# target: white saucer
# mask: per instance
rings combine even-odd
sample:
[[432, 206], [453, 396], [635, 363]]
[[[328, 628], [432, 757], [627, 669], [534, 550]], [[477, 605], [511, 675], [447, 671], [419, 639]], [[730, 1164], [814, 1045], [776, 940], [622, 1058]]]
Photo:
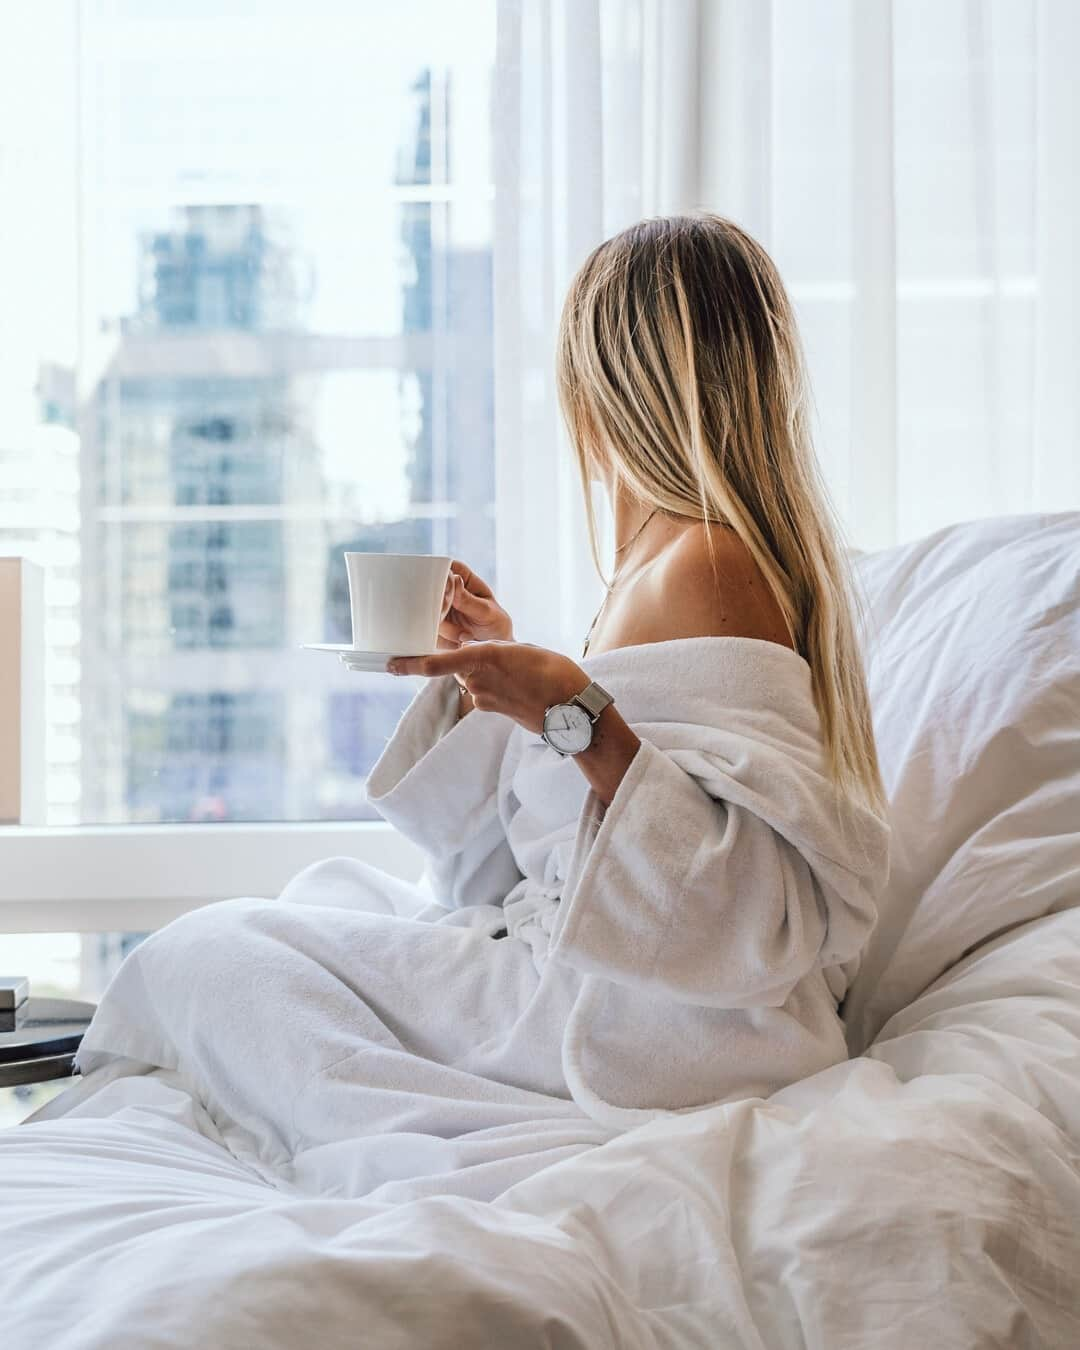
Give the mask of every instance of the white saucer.
[[309, 650], [336, 653], [343, 664], [351, 671], [372, 673], [385, 672], [388, 661], [395, 657], [409, 655], [432, 655], [436, 653], [375, 652], [365, 649], [357, 648], [349, 644], [302, 644], [303, 648]]

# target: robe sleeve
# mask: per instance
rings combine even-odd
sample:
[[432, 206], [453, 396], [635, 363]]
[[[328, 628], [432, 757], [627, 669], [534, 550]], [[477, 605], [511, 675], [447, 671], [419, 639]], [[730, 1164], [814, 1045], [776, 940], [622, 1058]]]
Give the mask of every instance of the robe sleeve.
[[866, 877], [804, 845], [798, 847], [749, 807], [715, 796], [655, 744], [643, 739], [607, 810], [591, 790], [585, 800], [548, 956], [573, 968], [688, 1004], [736, 1009], [783, 1006], [797, 983], [816, 967], [825, 968], [855, 956], [867, 942], [875, 921], [874, 881], [880, 877], [880, 851], [869, 862]]
[[501, 765], [514, 722], [498, 714], [477, 710], [457, 719], [458, 686], [450, 675], [428, 680], [408, 706], [367, 779], [367, 798], [385, 819], [420, 848], [426, 860], [422, 882], [436, 901], [449, 909], [476, 904], [500, 904], [521, 877], [498, 812], [498, 787]]

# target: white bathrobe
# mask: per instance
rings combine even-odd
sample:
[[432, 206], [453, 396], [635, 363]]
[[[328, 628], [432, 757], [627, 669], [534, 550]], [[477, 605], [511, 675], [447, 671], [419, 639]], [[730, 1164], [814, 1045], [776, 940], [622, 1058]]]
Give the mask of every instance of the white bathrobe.
[[424, 878], [414, 887], [349, 859], [333, 859], [302, 871], [276, 901], [230, 901], [184, 916], [135, 949], [109, 987], [79, 1055], [84, 1073], [123, 1057], [181, 1072], [227, 1136], [235, 1128], [277, 1164], [317, 1144], [404, 1131], [443, 1139], [579, 1120], [615, 1130], [654, 1115], [770, 1092], [847, 1057], [837, 1008], [876, 919], [875, 896], [886, 876], [888, 832], [883, 820], [837, 795], [826, 776], [808, 665], [785, 647], [749, 639], [692, 638], [602, 652], [581, 663], [611, 694], [642, 743], [606, 812], [575, 764], [499, 714], [476, 711], [456, 722], [457, 687], [449, 676], [426, 683], [406, 711], [369, 778], [369, 800], [427, 857]]

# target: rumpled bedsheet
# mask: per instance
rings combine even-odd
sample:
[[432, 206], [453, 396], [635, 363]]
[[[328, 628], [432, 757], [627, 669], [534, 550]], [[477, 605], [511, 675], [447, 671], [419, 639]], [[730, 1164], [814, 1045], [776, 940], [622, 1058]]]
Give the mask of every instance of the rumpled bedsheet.
[[[346, 1149], [298, 1167], [287, 1182], [260, 1175], [226, 1149], [214, 1123], [169, 1074], [114, 1065], [79, 1084], [63, 1111], [0, 1134], [0, 1302], [5, 1350], [144, 1350], [148, 1347], [454, 1347], [602, 1347], [817, 1348], [821, 1350], [1080, 1345], [1080, 1065], [1080, 913], [1070, 910], [1026, 925], [971, 955], [888, 1023], [868, 1053], [773, 1095], [656, 1121], [598, 1145], [579, 1140], [558, 1162], [537, 1140], [532, 1172], [488, 1202], [440, 1189], [435, 1175], [352, 1197]], [[431, 1141], [404, 1139], [401, 1148], [422, 1150]], [[567, 1144], [549, 1124], [554, 1150]]]

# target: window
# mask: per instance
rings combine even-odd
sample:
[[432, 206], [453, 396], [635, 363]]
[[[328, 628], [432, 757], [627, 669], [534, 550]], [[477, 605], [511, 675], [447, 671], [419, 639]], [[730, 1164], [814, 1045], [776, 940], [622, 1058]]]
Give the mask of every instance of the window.
[[[354, 820], [368, 816], [364, 778], [412, 691], [382, 676], [349, 674], [330, 656], [300, 651], [300, 644], [349, 638], [345, 549], [449, 552], [493, 573], [492, 210], [490, 123], [496, 0], [401, 0], [392, 6], [321, 0], [8, 0], [0, 16], [0, 549], [32, 558], [46, 568], [47, 823], [51, 826]], [[3, 969], [29, 974], [36, 992], [98, 994], [137, 933], [67, 933], [3, 936]], [[105, 924], [151, 927], [175, 914], [176, 889], [155, 913], [144, 881], [183, 870], [190, 853], [155, 837], [149, 856], [130, 839], [93, 837], [62, 864], [52, 897], [96, 868], [83, 862], [98, 848], [124, 848], [103, 870], [139, 897], [109, 894]], [[259, 861], [278, 850], [273, 875], [344, 847], [309, 825], [298, 842], [254, 833], [194, 850], [220, 876], [236, 852], [246, 860], [229, 893], [275, 893]], [[99, 900], [72, 899], [47, 925], [103, 926]], [[0, 1094], [0, 1123], [22, 1116], [54, 1091], [51, 1086]], [[15, 889], [7, 922], [25, 931], [28, 908]], [[182, 892], [194, 904], [209, 895], [198, 878]], [[21, 870], [6, 840], [8, 877]]]
[[41, 561], [47, 573], [47, 806], [50, 825], [210, 821], [354, 819], [367, 815], [363, 779], [411, 692], [379, 676], [356, 675], [299, 644], [349, 638], [345, 549], [449, 552], [493, 573], [490, 107], [495, 25], [494, 0], [408, 0], [386, 7], [341, 0], [235, 0], [211, 5], [191, 0], [19, 0], [3, 7], [0, 68], [0, 550]]
[[[80, 934], [75, 932], [32, 935], [6, 935], [1, 939], [5, 969], [32, 973], [33, 992], [39, 996], [96, 1000], [113, 972], [127, 954], [146, 935], [139, 933]], [[0, 1090], [0, 1129], [19, 1122], [69, 1084], [62, 1079]]]

